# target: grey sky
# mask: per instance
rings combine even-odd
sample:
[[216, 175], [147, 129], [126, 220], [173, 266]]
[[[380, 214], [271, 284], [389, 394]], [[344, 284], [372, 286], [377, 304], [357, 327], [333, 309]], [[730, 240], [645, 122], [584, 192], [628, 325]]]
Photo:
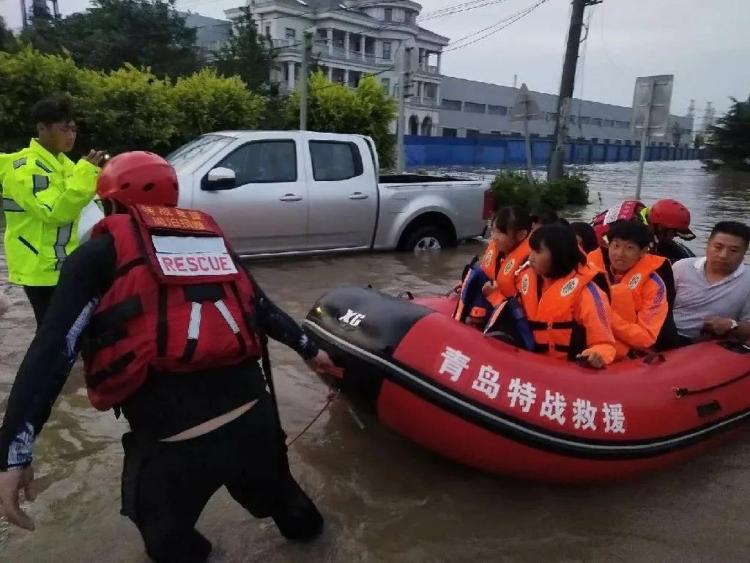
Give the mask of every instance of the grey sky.
[[[686, 113], [691, 98], [696, 100], [698, 119], [702, 115], [706, 102], [712, 101], [720, 114], [729, 106], [729, 96], [745, 99], [750, 93], [750, 0], [605, 0], [602, 4], [587, 9], [591, 14], [589, 38], [582, 48], [577, 77], [576, 96], [612, 104], [630, 105], [635, 76], [655, 74], [675, 74], [672, 112], [678, 114]], [[559, 87], [560, 70], [570, 7], [569, 0], [549, 0], [530, 15], [496, 34], [470, 46], [443, 55], [443, 72], [453, 76], [510, 85], [515, 74], [532, 89], [555, 93]], [[533, 4], [534, 0], [506, 0], [487, 7], [424, 22], [424, 27], [454, 39], [470, 34]], [[239, 5], [241, 0], [179, 0], [178, 7], [214, 17], [223, 17], [223, 10]], [[18, 0], [0, 0], [0, 12], [12, 26], [18, 25]], [[89, 0], [58, 0], [63, 14], [85, 9]], [[423, 0], [423, 13], [458, 4], [462, 0]]]

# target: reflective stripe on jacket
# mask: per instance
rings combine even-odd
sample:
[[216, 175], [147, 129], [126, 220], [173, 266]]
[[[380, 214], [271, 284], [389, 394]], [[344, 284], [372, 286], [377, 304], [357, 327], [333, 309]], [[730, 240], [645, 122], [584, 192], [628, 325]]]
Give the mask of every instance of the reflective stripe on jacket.
[[53, 286], [57, 284], [60, 269], [65, 259], [78, 245], [78, 222], [81, 211], [94, 197], [99, 168], [84, 159], [75, 164], [63, 154], [54, 156], [33, 138], [28, 148], [18, 152], [2, 180], [3, 190], [3, 207], [6, 223], [4, 241], [9, 281], [16, 284], [30, 286]]

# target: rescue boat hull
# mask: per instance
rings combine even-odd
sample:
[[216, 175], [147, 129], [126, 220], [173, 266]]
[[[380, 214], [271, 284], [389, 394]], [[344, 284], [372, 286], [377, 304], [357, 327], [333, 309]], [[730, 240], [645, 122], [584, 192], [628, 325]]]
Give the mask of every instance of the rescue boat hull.
[[341, 287], [326, 293], [312, 308], [305, 323], [310, 334], [346, 371], [340, 387], [348, 395], [370, 406], [382, 423], [411, 440], [445, 457], [487, 472], [549, 482], [594, 482], [629, 478], [695, 456], [718, 441], [727, 439], [750, 418], [750, 348], [716, 343], [702, 343], [648, 358], [624, 361], [600, 371], [539, 356], [487, 336], [449, 318], [456, 302], [451, 298], [429, 298], [407, 301], [359, 287]]

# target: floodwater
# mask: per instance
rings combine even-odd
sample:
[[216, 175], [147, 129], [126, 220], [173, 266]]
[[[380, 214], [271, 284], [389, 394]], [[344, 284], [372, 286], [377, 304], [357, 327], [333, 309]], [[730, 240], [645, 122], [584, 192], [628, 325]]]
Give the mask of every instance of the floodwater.
[[[256, 521], [221, 491], [210, 501], [197, 526], [214, 544], [213, 562], [502, 561], [642, 561], [749, 561], [750, 552], [750, 434], [669, 471], [626, 483], [583, 487], [544, 486], [485, 475], [434, 456], [378, 425], [376, 421], [360, 412], [364, 430], [355, 421], [344, 402], [338, 401], [290, 448], [292, 469], [328, 519], [325, 534], [313, 544], [299, 546], [283, 541], [270, 521]], [[29, 509], [38, 526], [33, 534], [0, 524], [0, 562], [147, 562], [136, 527], [119, 514], [121, 451], [119, 439], [127, 423], [92, 409], [87, 403], [80, 370], [76, 366], [35, 449], [37, 475], [41, 477], [42, 493]], [[440, 254], [418, 255], [388, 253], [253, 263], [252, 270], [265, 291], [290, 313], [301, 319], [319, 294], [339, 283], [370, 284], [387, 292], [433, 293], [448, 290], [479, 245], [469, 244]], [[696, 162], [647, 163], [643, 199], [648, 202], [671, 195], [690, 206], [698, 239], [691, 245], [699, 253], [714, 222], [720, 219], [748, 220], [750, 216], [750, 176], [705, 174]], [[295, 436], [324, 405], [327, 389], [292, 352], [276, 344], [271, 346], [282, 416], [288, 435]], [[0, 323], [0, 399], [4, 401], [34, 329], [33, 316], [20, 289], [0, 286], [14, 304]], [[633, 194], [636, 167], [632, 162], [590, 167], [592, 206], [570, 211], [570, 218], [590, 218], [596, 211]]]

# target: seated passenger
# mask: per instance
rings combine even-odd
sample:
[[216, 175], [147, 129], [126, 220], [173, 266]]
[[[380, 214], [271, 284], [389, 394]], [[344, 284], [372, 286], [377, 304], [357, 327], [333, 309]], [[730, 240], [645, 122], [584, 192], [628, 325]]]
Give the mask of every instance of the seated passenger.
[[528, 210], [520, 206], [508, 206], [499, 209], [493, 221], [492, 237], [497, 250], [502, 257], [494, 269], [494, 276], [483, 286], [483, 294], [494, 309], [508, 298], [516, 295], [516, 273], [527, 262], [530, 251], [528, 240], [531, 229], [532, 220]]
[[684, 258], [673, 265], [677, 294], [674, 310], [674, 316], [678, 331], [685, 343], [690, 343], [703, 334], [713, 337], [735, 337], [741, 340], [750, 339], [750, 268], [743, 263], [750, 241], [750, 227], [734, 220], [717, 223], [709, 238], [705, 258]]
[[674, 285], [667, 258], [649, 254], [653, 234], [640, 222], [633, 220], [613, 223], [608, 233], [609, 243], [607, 253], [609, 266], [607, 272], [611, 286], [612, 330], [616, 340], [617, 359], [622, 359], [656, 345], [660, 335], [664, 332], [659, 344], [676, 336], [667, 296], [675, 291], [667, 289], [667, 283]]
[[597, 237], [594, 228], [589, 223], [581, 222], [573, 222], [569, 224], [575, 233], [579, 245], [587, 255], [598, 248]]
[[585, 257], [581, 252], [571, 228], [558, 224], [540, 226], [530, 237], [530, 248], [529, 266], [519, 273], [517, 285], [520, 300], [532, 331], [537, 351], [556, 358], [582, 359], [592, 367], [601, 368], [615, 360], [615, 340], [610, 327], [610, 308], [608, 298], [603, 288], [607, 287], [603, 274], [587, 266]]

